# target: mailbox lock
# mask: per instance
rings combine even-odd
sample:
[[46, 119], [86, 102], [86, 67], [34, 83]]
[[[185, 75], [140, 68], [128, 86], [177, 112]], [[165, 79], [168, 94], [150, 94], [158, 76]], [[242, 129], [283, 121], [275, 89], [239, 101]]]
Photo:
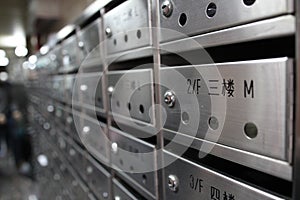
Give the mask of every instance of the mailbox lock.
[[169, 189], [173, 191], [173, 192], [177, 192], [179, 184], [179, 180], [178, 180], [177, 176], [173, 175], [169, 175], [168, 178], [168, 183]]
[[173, 107], [175, 103], [176, 99], [175, 97], [175, 93], [174, 92], [169, 90], [170, 91], [166, 91], [166, 93], [164, 95], [164, 101], [169, 107]]
[[109, 39], [112, 35], [112, 31], [108, 26], [105, 30], [106, 35]]
[[162, 10], [163, 15], [166, 17], [170, 17], [173, 11], [173, 7], [172, 3], [168, 0], [165, 0], [162, 4], [161, 8]]

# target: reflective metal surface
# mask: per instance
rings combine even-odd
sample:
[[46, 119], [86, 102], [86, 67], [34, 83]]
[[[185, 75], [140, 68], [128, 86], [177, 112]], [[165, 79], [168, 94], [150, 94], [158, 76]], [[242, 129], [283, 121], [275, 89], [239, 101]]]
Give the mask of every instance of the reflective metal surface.
[[106, 143], [107, 139], [105, 133], [105, 124], [102, 123], [88, 116], [82, 115], [81, 115], [77, 122], [79, 122], [79, 119], [81, 124], [77, 128], [78, 134], [80, 135], [80, 139], [82, 142], [93, 155], [94, 156], [98, 158], [101, 162], [108, 163], [108, 157], [109, 151]]
[[153, 101], [152, 78], [152, 72], [149, 68], [144, 70], [117, 71], [109, 72], [108, 75], [108, 87], [107, 89], [110, 95], [110, 102], [113, 115], [121, 115], [125, 117], [143, 121], [149, 123], [153, 123], [150, 117], [153, 116]]
[[137, 196], [126, 189], [126, 187], [125, 187], [119, 182], [115, 179], [113, 179], [113, 183], [114, 199], [117, 200], [127, 199], [130, 200], [137, 200], [141, 198]]
[[154, 155], [150, 156], [144, 154], [149, 153], [153, 153], [154, 149], [154, 146], [133, 137], [116, 129], [109, 129], [109, 135], [111, 143], [111, 161], [113, 165], [120, 169], [120, 173], [124, 173], [133, 179], [135, 183], [140, 187], [144, 188], [154, 195], [155, 195], [155, 172], [153, 171], [155, 168], [155, 159]]
[[76, 86], [78, 97], [74, 97], [79, 99], [79, 100], [83, 106], [87, 106], [93, 108], [93, 110], [103, 110], [103, 102], [102, 81], [102, 76], [103, 74], [99, 72], [93, 72], [95, 73], [91, 73], [81, 74], [77, 76], [77, 82]]
[[[184, 0], [172, 0], [173, 8], [172, 14], [167, 17], [163, 16], [163, 10], [164, 0], [160, 0], [161, 10], [161, 15], [160, 19], [161, 27], [174, 30], [190, 36], [215, 30], [232, 26], [234, 26], [249, 22], [277, 16], [283, 14], [292, 13], [294, 9], [292, 0], [278, 0], [274, 5], [272, 0], [258, 1], [253, 1], [254, 3], [246, 6], [245, 1], [237, 0], [228, 2], [218, 1], [213, 2], [206, 0], [200, 2], [196, 0], [182, 1]], [[162, 34], [162, 41], [166, 41], [174, 39], [175, 35], [168, 35]]]
[[100, 19], [99, 18], [78, 32], [78, 46], [80, 50], [79, 57], [80, 63], [79, 63], [81, 67], [95, 67], [100, 69], [102, 65], [102, 61], [100, 55], [100, 42], [99, 37]]
[[[285, 58], [218, 64], [215, 65], [220, 75], [212, 73], [206, 73], [215, 66], [213, 65], [204, 65], [192, 67], [188, 66], [168, 68], [163, 68], [161, 72], [162, 96], [167, 90], [172, 89], [176, 96], [177, 100], [175, 104], [171, 109], [167, 104], [163, 104], [167, 114], [166, 122], [164, 128], [177, 131], [179, 126], [178, 124], [182, 124], [181, 132], [190, 136], [195, 128], [192, 123], [194, 119], [197, 115], [195, 105], [191, 100], [191, 98], [197, 96], [200, 115], [198, 129], [196, 137], [259, 154], [290, 162], [291, 149], [290, 146], [292, 138], [290, 123], [292, 119], [291, 110], [293, 103], [292, 90], [293, 92], [292, 77], [292, 61]], [[183, 76], [180, 80], [172, 75], [169, 70], [175, 70]], [[213, 113], [213, 109], [218, 110]]]
[[163, 42], [161, 45], [161, 49], [166, 51], [173, 52], [179, 52], [198, 49], [200, 44], [201, 48], [218, 46], [219, 45], [233, 44], [235, 43], [253, 41], [264, 39], [288, 36], [292, 36], [295, 32], [295, 17], [292, 15], [287, 15], [250, 23], [220, 30], [202, 34], [183, 39], [167, 42]]
[[150, 45], [151, 38], [150, 40], [149, 20], [149, 1], [132, 0], [130, 1], [126, 1], [108, 12], [103, 16], [105, 30], [111, 29], [108, 36], [111, 35], [110, 37], [107, 37], [107, 50], [108, 54], [112, 54], [118, 52], [136, 48], [145, 46]]
[[73, 70], [78, 69], [78, 62], [77, 53], [79, 49], [78, 48], [76, 35], [74, 35], [70, 37], [63, 41], [62, 46], [62, 68], [59, 69], [59, 71], [64, 72], [72, 71]]
[[[165, 175], [165, 180], [169, 180], [170, 175], [177, 177], [178, 181], [178, 191], [174, 191], [166, 188], [165, 198], [168, 199], [223, 199], [223, 197], [229, 199], [254, 199], [252, 200], [261, 199], [283, 199], [281, 198], [260, 190], [249, 185], [243, 183], [211, 170], [201, 166], [179, 157], [178, 156], [176, 161], [170, 165], [166, 167], [164, 171]], [[165, 160], [177, 158], [174, 155], [167, 152], [165, 152], [164, 157]], [[165, 182], [166, 187], [170, 183]]]
[[179, 133], [171, 131], [166, 131], [166, 129], [163, 133], [165, 138], [172, 140], [176, 134], [177, 140], [172, 142], [174, 142], [172, 146], [167, 146], [165, 149], [172, 153], [176, 154], [180, 153], [181, 146], [189, 143], [191, 139], [193, 141], [190, 147], [194, 149], [199, 150], [202, 145], [213, 145], [213, 149], [209, 153], [209, 154], [243, 165], [260, 171], [269, 174], [286, 180], [291, 181], [293, 173], [292, 171], [293, 167], [290, 163], [276, 159], [271, 158], [267, 156], [264, 156], [247, 151], [235, 148], [230, 147], [226, 145], [218, 144], [212, 142], [197, 138], [193, 138], [184, 134]]

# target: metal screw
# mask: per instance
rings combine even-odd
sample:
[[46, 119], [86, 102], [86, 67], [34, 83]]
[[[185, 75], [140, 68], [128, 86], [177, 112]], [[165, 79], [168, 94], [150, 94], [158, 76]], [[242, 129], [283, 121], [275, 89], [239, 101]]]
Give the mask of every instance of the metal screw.
[[112, 151], [115, 155], [118, 151], [118, 144], [114, 142], [111, 144]]
[[103, 192], [102, 196], [106, 199], [108, 198], [108, 193], [107, 192]]
[[114, 91], [114, 87], [113, 86], [109, 86], [107, 90], [108, 90], [109, 94], [112, 94]]
[[112, 35], [112, 31], [108, 26], [105, 30], [106, 35], [109, 39]]
[[163, 15], [166, 17], [170, 17], [173, 11], [173, 5], [169, 0], [165, 0], [162, 4], [161, 8], [162, 10]]
[[168, 178], [168, 183], [169, 189], [173, 191], [174, 192], [176, 192], [178, 189], [179, 184], [179, 180], [178, 180], [177, 176], [173, 175], [169, 175]]
[[175, 94], [174, 92], [169, 90], [170, 91], [167, 91], [164, 95], [164, 101], [169, 107], [173, 107], [175, 105], [176, 97], [175, 99]]
[[84, 42], [80, 41], [79, 43], [78, 41], [78, 47], [82, 49], [83, 49], [84, 45]]
[[90, 166], [88, 166], [86, 170], [88, 174], [91, 174], [93, 172], [93, 168]]

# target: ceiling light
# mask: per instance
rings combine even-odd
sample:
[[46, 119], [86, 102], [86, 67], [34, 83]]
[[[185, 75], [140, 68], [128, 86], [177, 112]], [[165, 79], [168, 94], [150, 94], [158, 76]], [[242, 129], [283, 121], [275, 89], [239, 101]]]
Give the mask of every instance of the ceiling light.
[[30, 62], [26, 61], [22, 64], [23, 69], [28, 69], [29, 67], [29, 63]]
[[45, 45], [46, 46], [42, 46], [40, 49], [40, 53], [43, 55], [47, 54], [49, 51], [49, 46]]
[[2, 49], [0, 49], [0, 57], [6, 57], [6, 52]]
[[21, 57], [25, 57], [28, 53], [28, 49], [24, 46], [18, 46], [15, 48], [15, 52], [16, 56]]
[[32, 64], [36, 64], [37, 60], [37, 56], [35, 55], [31, 55], [28, 59], [29, 63]]
[[0, 75], [0, 80], [4, 82], [8, 80], [8, 73], [6, 72], [1, 72]]
[[8, 65], [9, 63], [9, 59], [6, 57], [0, 57], [0, 66], [4, 67]]

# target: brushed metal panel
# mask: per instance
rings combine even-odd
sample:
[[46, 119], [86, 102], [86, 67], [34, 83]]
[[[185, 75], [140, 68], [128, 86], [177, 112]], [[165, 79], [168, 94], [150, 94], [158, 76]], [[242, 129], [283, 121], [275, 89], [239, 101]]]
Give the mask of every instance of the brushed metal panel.
[[[166, 182], [164, 183], [166, 187], [166, 199], [191, 199], [189, 200], [198, 199], [221, 199], [225, 196], [230, 200], [229, 196], [234, 199], [247, 199], [251, 200], [262, 199], [283, 199], [276, 196], [266, 192], [260, 190], [249, 185], [243, 183], [211, 170], [169, 153], [165, 151], [164, 158], [165, 160], [172, 159], [177, 159], [175, 162], [165, 168], [164, 174]], [[177, 176], [178, 187], [176, 193], [168, 188], [168, 180], [170, 175]]]
[[68, 38], [62, 42], [62, 65], [63, 67], [58, 71], [65, 72], [66, 72], [74, 70], [78, 68], [78, 66], [77, 53], [79, 49], [78, 48], [76, 35], [72, 35], [72, 36]]
[[52, 83], [52, 94], [54, 98], [60, 101], [64, 101], [65, 100], [64, 97], [65, 97], [64, 94], [64, 76], [60, 75], [55, 75], [57, 76], [53, 76]]
[[78, 84], [76, 84], [77, 90], [79, 97], [81, 97], [81, 104], [86, 105], [92, 106], [96, 106], [95, 110], [96, 109], [98, 108], [103, 109], [103, 102], [102, 83], [102, 77], [103, 73], [98, 72], [94, 72], [94, 73], [81, 74], [77, 76], [77, 78]]
[[64, 88], [65, 88], [64, 92], [66, 100], [66, 102], [67, 102], [71, 104], [72, 103], [73, 87], [75, 79], [76, 76], [74, 75], [66, 75], [64, 81]]
[[[105, 29], [109, 28], [111, 31], [111, 37], [107, 37], [108, 39], [106, 44], [107, 46], [107, 53], [110, 54], [127, 50], [146, 46], [150, 45], [150, 30], [149, 15], [149, 1], [132, 0], [130, 1], [126, 1], [121, 4], [108, 12], [104, 14], [103, 20]], [[140, 33], [140, 39], [138, 36]]]
[[149, 123], [153, 123], [151, 116], [153, 116], [153, 99], [152, 74], [152, 70], [148, 69], [141, 70], [118, 71], [108, 72], [108, 89], [112, 92], [109, 97], [110, 103], [110, 108], [113, 114], [120, 115], [130, 119], [134, 119], [143, 121]]
[[[111, 163], [127, 175], [133, 179], [135, 183], [144, 188], [152, 194], [155, 195], [156, 190], [155, 187], [155, 173], [154, 171], [155, 167], [154, 146], [120, 131], [116, 129], [111, 128], [109, 132], [110, 139], [112, 146], [118, 148], [111, 151]], [[153, 153], [153, 155], [144, 155], [148, 153]]]
[[[172, 29], [190, 36], [219, 29], [225, 28], [263, 19], [285, 14], [292, 13], [294, 9], [292, 0], [278, 0], [275, 5], [273, 0], [255, 1], [253, 5], [248, 6], [241, 0], [233, 0], [229, 2], [226, 2], [219, 0], [212, 2], [208, 0], [199, 1], [195, 0], [184, 1], [182, 0], [172, 0], [173, 6], [172, 16], [166, 17], [162, 15], [162, 10], [161, 8], [160, 22], [162, 28]], [[209, 17], [206, 12], [207, 9], [210, 3], [214, 3], [216, 7], [216, 12], [213, 17]], [[162, 34], [162, 41], [166, 41], [175, 39], [176, 35]], [[186, 21], [184, 25], [180, 25], [180, 16], [184, 13], [186, 16]], [[165, 0], [160, 0], [160, 6]]]
[[48, 55], [50, 59], [49, 68], [52, 70], [50, 71], [55, 71], [59, 69], [62, 65], [62, 58], [61, 49], [61, 45], [57, 45], [46, 55]]
[[202, 48], [236, 43], [252, 41], [271, 38], [289, 36], [293, 35], [295, 32], [295, 16], [291, 15], [286, 15], [273, 18], [250, 23], [220, 30], [193, 36], [186, 38], [173, 41], [167, 42], [161, 44], [162, 53], [171, 52], [180, 52], [192, 50], [199, 49], [200, 44]]
[[124, 186], [118, 181], [115, 179], [113, 179], [113, 185], [114, 199], [119, 199], [123, 200], [121, 199], [132, 200], [140, 200], [140, 198], [141, 197], [137, 196], [131, 192]]
[[[78, 45], [82, 47], [81, 49], [85, 56], [95, 48], [99, 43], [99, 29], [100, 21], [101, 20], [97, 19], [96, 20], [87, 26], [83, 29], [79, 31], [78, 35], [79, 37], [79, 42]], [[83, 43], [79, 44], [81, 42]]]
[[213, 149], [209, 153], [209, 154], [231, 161], [266, 173], [292, 182], [292, 165], [288, 162], [275, 159], [246, 151], [220, 144], [216, 144], [212, 142], [205, 140], [188, 136], [177, 132], [163, 130], [164, 137], [170, 140], [174, 139], [176, 134], [177, 139], [172, 141], [172, 145], [165, 146], [166, 150], [177, 155], [181, 155], [182, 150], [181, 149], [186, 147], [181, 146], [187, 144], [191, 140], [193, 141], [190, 147], [194, 149], [199, 150], [202, 145], [214, 145]]
[[109, 199], [110, 195], [109, 188], [109, 184], [110, 174], [98, 163], [92, 158], [91, 157], [87, 155], [86, 157], [87, 161], [86, 166], [83, 170], [85, 171], [87, 178], [87, 184], [92, 190], [98, 198], [103, 199]]
[[102, 61], [100, 55], [100, 47], [99, 42], [100, 44], [99, 35], [99, 31], [100, 19], [96, 19], [96, 20], [83, 29], [78, 32], [78, 38], [79, 40], [78, 45], [80, 50], [79, 53], [80, 66], [83, 67], [97, 67], [101, 68], [102, 65]]
[[81, 115], [79, 120], [81, 124], [77, 128], [79, 129], [78, 132], [80, 136], [80, 139], [87, 149], [98, 159], [102, 162], [107, 163], [108, 161], [108, 155], [109, 151], [107, 147], [107, 137], [105, 134], [105, 127], [106, 125], [88, 116], [82, 115]]
[[[272, 59], [226, 63], [213, 65], [187, 66], [167, 68], [162, 68], [161, 73], [162, 97], [169, 88], [174, 92], [177, 100], [174, 107], [170, 108], [164, 102], [163, 105], [167, 114], [167, 119], [164, 128], [176, 131], [181, 124], [181, 132], [188, 135], [194, 136], [192, 133], [197, 129], [196, 138], [204, 139], [255, 153], [290, 162], [291, 146], [291, 123], [292, 119], [291, 108], [293, 101], [292, 93], [293, 89], [292, 82], [292, 74], [293, 68], [292, 61], [287, 58]], [[249, 130], [249, 125], [256, 130], [256, 135], [252, 136], [247, 135], [245, 129]], [[181, 80], [174, 78], [170, 70], [175, 70], [182, 75]], [[208, 126], [212, 117], [217, 117], [217, 127]], [[217, 69], [218, 73], [207, 73], [213, 69]], [[228, 81], [232, 83], [230, 89], [228, 85]], [[201, 112], [197, 112], [197, 103]], [[186, 122], [183, 118], [188, 118]], [[196, 119], [198, 121], [193, 124]]]

